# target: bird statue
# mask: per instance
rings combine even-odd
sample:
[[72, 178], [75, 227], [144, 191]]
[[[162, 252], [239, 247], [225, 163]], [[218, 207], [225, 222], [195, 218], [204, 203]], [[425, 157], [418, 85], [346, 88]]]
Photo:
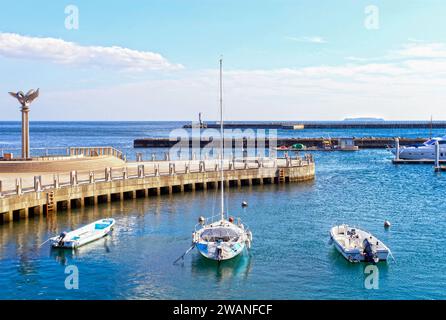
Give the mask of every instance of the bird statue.
[[22, 91], [16, 92], [18, 93], [10, 92], [9, 93], [10, 95], [17, 99], [22, 106], [22, 107], [27, 108], [29, 108], [30, 104], [39, 96], [39, 89], [35, 90], [31, 89], [25, 95]]

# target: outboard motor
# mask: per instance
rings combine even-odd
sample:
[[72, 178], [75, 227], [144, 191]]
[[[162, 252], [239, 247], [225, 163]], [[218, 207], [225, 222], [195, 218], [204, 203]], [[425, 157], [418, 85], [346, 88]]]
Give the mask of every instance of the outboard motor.
[[59, 240], [58, 244], [59, 246], [63, 246], [64, 242], [65, 241], [63, 241], [67, 234], [67, 232], [63, 231], [65, 232], [62, 232], [59, 236]]
[[374, 264], [378, 262], [378, 258], [373, 250], [372, 246], [368, 239], [367, 238], [363, 240], [364, 253], [365, 261], [368, 262], [374, 263]]

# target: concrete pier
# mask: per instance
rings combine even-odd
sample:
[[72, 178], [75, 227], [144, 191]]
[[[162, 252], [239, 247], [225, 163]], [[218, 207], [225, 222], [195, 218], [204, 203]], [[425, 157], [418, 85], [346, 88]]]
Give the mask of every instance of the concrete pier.
[[[217, 160], [180, 160], [178, 161], [158, 161], [127, 163], [125, 167], [111, 167], [95, 171], [93, 176], [90, 171], [82, 171], [70, 170], [65, 173], [58, 173], [59, 183], [55, 183], [52, 172], [49, 177], [40, 174], [38, 178], [31, 179], [32, 173], [27, 173], [26, 181], [32, 180], [33, 184], [18, 184], [15, 189], [5, 188], [5, 183], [0, 183], [0, 223], [7, 223], [12, 221], [26, 219], [30, 216], [46, 214], [50, 212], [54, 214], [61, 210], [68, 210], [74, 207], [93, 206], [100, 202], [121, 201], [138, 197], [157, 196], [179, 192], [194, 191], [198, 189], [219, 188], [220, 173]], [[275, 183], [285, 183], [305, 181], [315, 179], [315, 165], [311, 154], [303, 157], [282, 159], [243, 159], [225, 160], [224, 165], [224, 181], [227, 186], [235, 186], [240, 187], [245, 185]]]

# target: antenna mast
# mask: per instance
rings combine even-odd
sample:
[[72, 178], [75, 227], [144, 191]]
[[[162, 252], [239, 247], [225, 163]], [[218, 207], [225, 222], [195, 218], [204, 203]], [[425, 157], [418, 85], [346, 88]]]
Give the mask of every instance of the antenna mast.
[[430, 121], [431, 119], [430, 124], [430, 139], [432, 139], [432, 135], [433, 123], [433, 118], [431, 114], [431, 118]]

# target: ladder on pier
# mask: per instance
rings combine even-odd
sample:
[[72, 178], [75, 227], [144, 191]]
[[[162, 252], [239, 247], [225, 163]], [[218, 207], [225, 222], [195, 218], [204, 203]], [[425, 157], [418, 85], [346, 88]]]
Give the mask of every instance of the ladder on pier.
[[285, 183], [286, 179], [285, 176], [285, 172], [283, 168], [279, 169], [279, 183]]
[[49, 213], [53, 213], [55, 210], [55, 204], [54, 195], [54, 191], [51, 191], [47, 193], [47, 197], [46, 212]]

